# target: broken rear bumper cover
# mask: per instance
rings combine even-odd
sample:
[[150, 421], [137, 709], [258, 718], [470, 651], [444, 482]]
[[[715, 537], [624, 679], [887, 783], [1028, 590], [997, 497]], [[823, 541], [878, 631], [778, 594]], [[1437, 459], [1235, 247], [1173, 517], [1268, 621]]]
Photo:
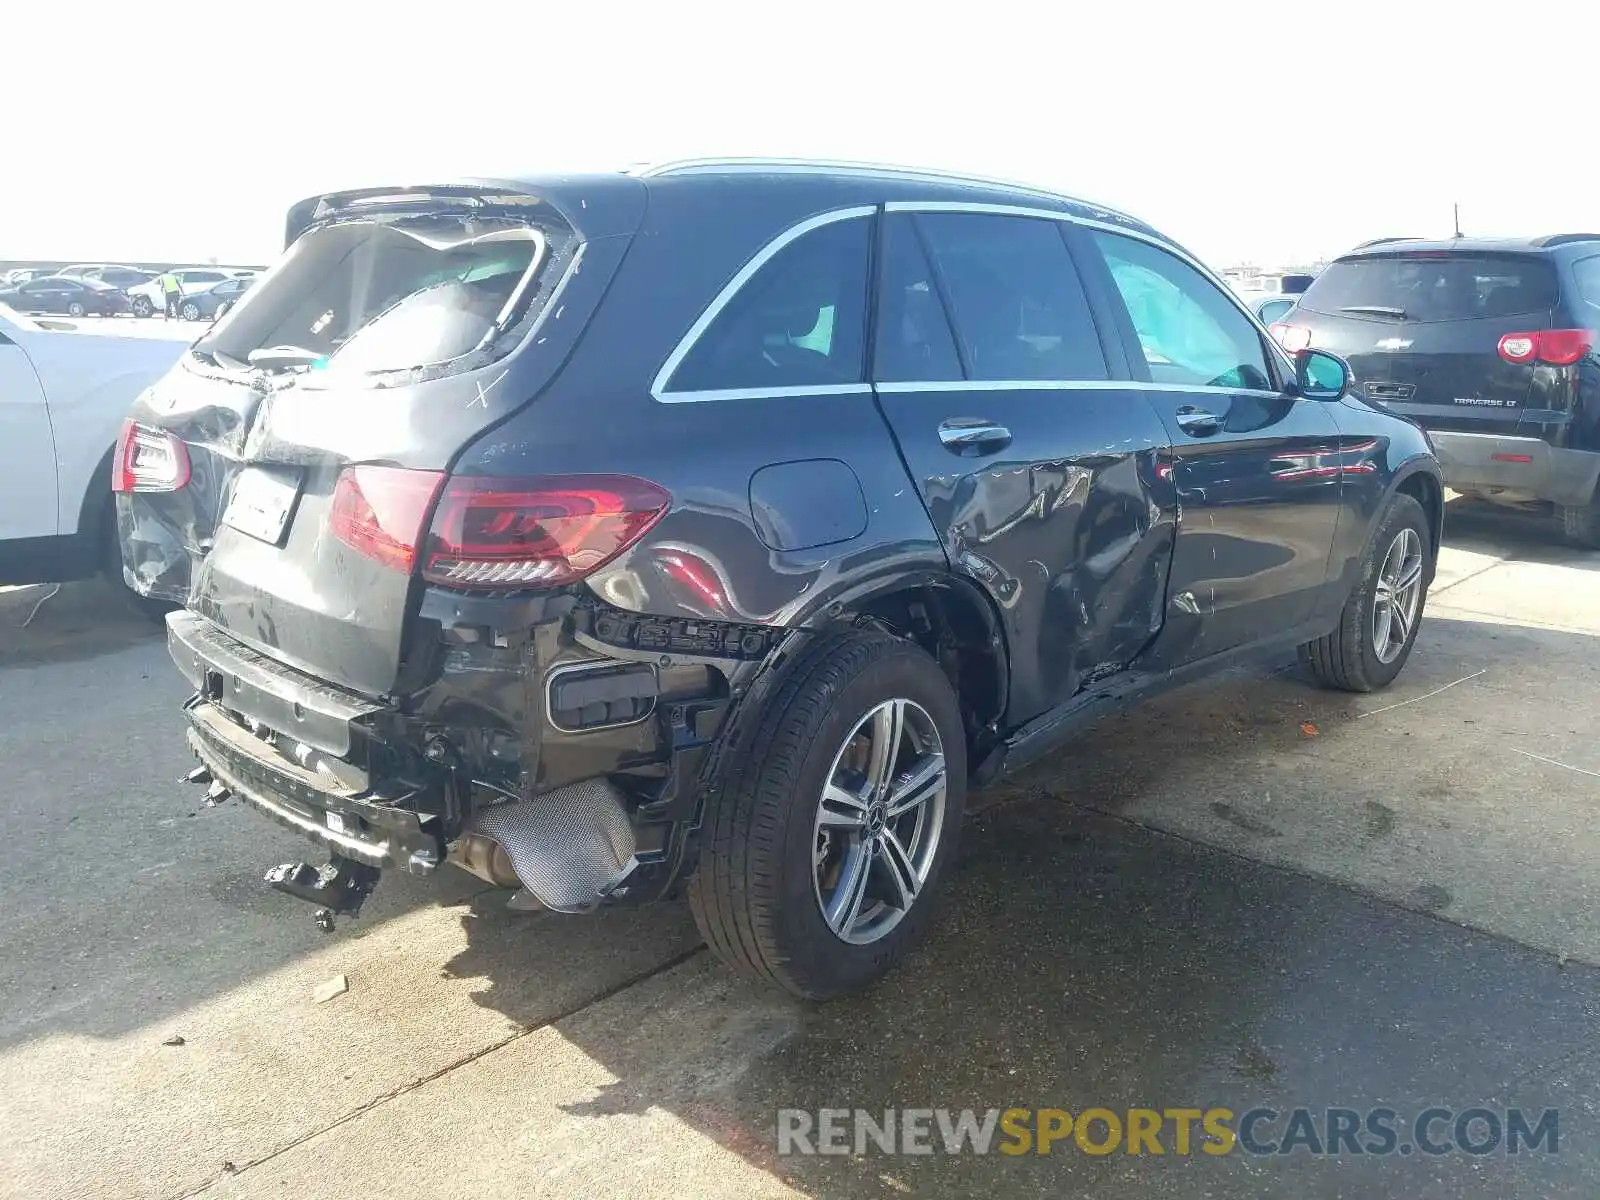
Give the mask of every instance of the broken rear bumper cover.
[[[439, 704], [438, 688], [455, 687], [445, 708], [462, 705], [461, 688], [479, 686], [490, 671], [463, 672], [428, 685], [434, 691], [389, 702], [346, 692], [258, 652], [187, 609], [168, 616], [168, 650], [196, 692], [185, 707], [188, 743], [213, 783], [274, 821], [320, 844], [335, 858], [372, 870], [398, 868], [424, 875], [447, 860], [502, 886], [522, 886], [548, 909], [579, 912], [605, 902], [643, 903], [667, 895], [692, 866], [704, 761], [729, 706], [725, 689], [707, 697], [673, 694], [647, 718], [611, 732], [566, 733], [554, 713], [537, 710], [522, 742], [518, 774], [493, 776], [492, 763], [471, 760], [465, 730], [453, 738], [419, 708]], [[613, 682], [617, 659], [565, 659], [544, 673], [529, 669], [528, 659], [515, 654], [533, 697], [554, 695], [550, 681], [579, 678], [586, 664], [600, 682]], [[608, 738], [627, 738], [635, 753], [612, 755]], [[484, 842], [504, 850], [497, 858], [483, 855]]]

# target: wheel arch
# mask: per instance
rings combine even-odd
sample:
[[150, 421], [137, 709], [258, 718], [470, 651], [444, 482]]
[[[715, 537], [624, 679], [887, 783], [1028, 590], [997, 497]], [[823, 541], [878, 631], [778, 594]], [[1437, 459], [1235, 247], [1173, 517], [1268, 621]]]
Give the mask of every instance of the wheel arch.
[[800, 626], [815, 629], [854, 624], [880, 628], [919, 644], [941, 666], [960, 702], [968, 739], [969, 761], [975, 764], [998, 739], [1009, 696], [1010, 662], [1003, 624], [991, 598], [972, 582], [944, 571], [929, 570], [885, 576], [860, 583], [815, 606]]
[[1444, 514], [1444, 499], [1442, 478], [1436, 466], [1424, 458], [1410, 460], [1399, 468], [1391, 481], [1389, 491], [1376, 519], [1381, 520], [1390, 498], [1396, 494], [1406, 494], [1419, 502], [1428, 518], [1432, 557], [1436, 561], [1442, 542]]

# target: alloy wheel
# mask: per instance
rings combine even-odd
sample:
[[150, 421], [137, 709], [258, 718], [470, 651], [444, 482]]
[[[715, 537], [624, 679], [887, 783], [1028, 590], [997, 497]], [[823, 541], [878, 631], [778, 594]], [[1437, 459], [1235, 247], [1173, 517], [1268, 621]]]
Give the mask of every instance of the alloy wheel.
[[1424, 558], [1421, 539], [1412, 528], [1401, 529], [1386, 552], [1376, 581], [1372, 620], [1373, 647], [1379, 661], [1386, 664], [1392, 662], [1408, 643], [1419, 613], [1422, 595]]
[[929, 713], [914, 701], [896, 698], [879, 703], [856, 724], [835, 756], [818, 804], [813, 833], [814, 892], [827, 926], [842, 941], [860, 946], [881, 940], [901, 922], [921, 894], [937, 856], [944, 827], [947, 772], [939, 731]]

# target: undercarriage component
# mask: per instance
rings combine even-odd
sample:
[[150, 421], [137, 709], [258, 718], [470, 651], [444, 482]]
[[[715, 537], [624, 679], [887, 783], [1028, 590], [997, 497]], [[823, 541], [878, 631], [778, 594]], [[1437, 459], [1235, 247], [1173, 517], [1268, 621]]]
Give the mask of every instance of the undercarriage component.
[[521, 882], [504, 847], [497, 841], [481, 834], [469, 833], [464, 835], [453, 844], [447, 857], [448, 861], [496, 887], [518, 888]]
[[632, 864], [636, 843], [621, 793], [607, 781], [594, 778], [525, 800], [486, 808], [474, 815], [468, 835], [479, 834], [501, 845], [517, 878], [540, 903], [553, 911], [574, 912], [592, 908], [625, 876]]
[[381, 874], [376, 867], [335, 855], [320, 869], [303, 862], [281, 864], [267, 871], [263, 879], [273, 888], [293, 897], [321, 906], [315, 916], [318, 927], [325, 932], [332, 932], [334, 915], [358, 916], [365, 901], [374, 889]]

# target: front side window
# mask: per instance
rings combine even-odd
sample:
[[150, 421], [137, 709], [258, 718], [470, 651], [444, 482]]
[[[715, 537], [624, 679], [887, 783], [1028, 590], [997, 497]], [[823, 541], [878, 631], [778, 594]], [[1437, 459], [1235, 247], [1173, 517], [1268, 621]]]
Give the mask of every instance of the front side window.
[[867, 295], [870, 224], [866, 217], [831, 221], [803, 234], [774, 253], [733, 295], [699, 336], [666, 385], [669, 392], [686, 392], [844, 385], [862, 383]]
[[1272, 390], [1265, 348], [1255, 326], [1219, 288], [1177, 256], [1142, 241], [1117, 234], [1096, 231], [1093, 235], [1127, 310], [1153, 382]]
[[1049, 219], [968, 213], [927, 213], [916, 217], [944, 285], [969, 378], [988, 381], [1105, 380], [1110, 376], [1084, 291], [1057, 223]]

